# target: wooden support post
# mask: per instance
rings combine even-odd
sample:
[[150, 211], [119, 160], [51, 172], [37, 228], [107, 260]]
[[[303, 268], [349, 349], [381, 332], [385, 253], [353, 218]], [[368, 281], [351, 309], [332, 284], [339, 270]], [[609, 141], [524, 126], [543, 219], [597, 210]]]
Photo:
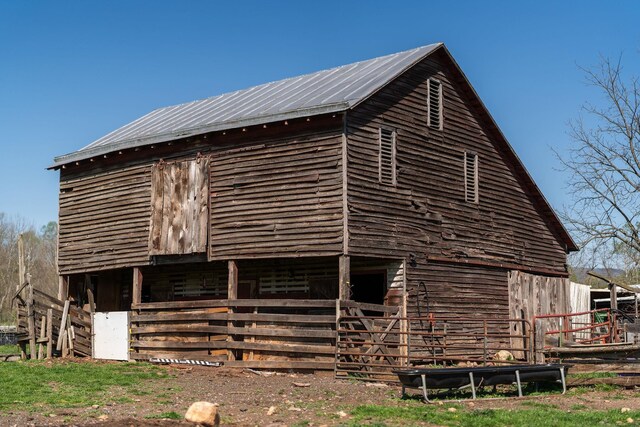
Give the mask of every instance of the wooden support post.
[[30, 281], [30, 275], [26, 273], [26, 280], [28, 283], [27, 287], [28, 291], [27, 306], [28, 325], [29, 339], [30, 355], [31, 359], [37, 359], [36, 346], [36, 335], [35, 314], [34, 305], [33, 286]]
[[141, 270], [137, 267], [133, 267], [133, 277], [132, 300], [132, 306], [139, 305], [141, 303], [142, 289], [143, 276]]
[[44, 358], [44, 350], [43, 343], [45, 342], [46, 334], [46, 316], [41, 316], [40, 330], [38, 344], [38, 353], [37, 358], [40, 360]]
[[236, 261], [230, 260], [228, 263], [228, 294], [227, 298], [231, 300], [233, 299], [237, 299], [238, 291], [238, 270]]
[[68, 276], [67, 277], [63, 276], [59, 276], [58, 298], [59, 300], [64, 301], [68, 298], [69, 291]]
[[87, 289], [87, 294], [89, 306], [90, 314], [91, 331], [90, 332], [91, 356], [93, 358], [95, 357], [94, 350], [94, 337], [95, 335], [94, 324], [95, 304], [93, 292], [91, 289]]
[[609, 284], [610, 292], [610, 301], [611, 315], [610, 313], [611, 319], [611, 326], [612, 330], [610, 331], [611, 337], [612, 342], [619, 342], [617, 327], [616, 316], [615, 312], [613, 310], [618, 310], [617, 295], [617, 288], [615, 284], [611, 283]]
[[[24, 241], [22, 238], [22, 234], [21, 232], [18, 238], [18, 282], [16, 285], [16, 292], [20, 291], [25, 280], [26, 270], [24, 263]], [[20, 356], [24, 361], [27, 357], [26, 347], [24, 343], [20, 343]], [[20, 328], [20, 305], [16, 303], [16, 325]]]
[[49, 308], [47, 311], [46, 329], [47, 345], [47, 356], [46, 354], [47, 359], [52, 359], [53, 343], [53, 309]]
[[[228, 260], [228, 291], [227, 300], [236, 300], [238, 293], [238, 270], [236, 261], [232, 260]], [[227, 351], [227, 356], [228, 360], [236, 360], [233, 350], [229, 349]], [[228, 309], [229, 314], [233, 314], [235, 312], [234, 307], [230, 305]], [[227, 341], [234, 341], [234, 336], [228, 333]], [[228, 321], [227, 325], [230, 329], [234, 325], [232, 321]]]
[[19, 279], [16, 287], [16, 291], [19, 291], [22, 285], [24, 284], [26, 271], [25, 263], [23, 235], [20, 233], [18, 241], [18, 254], [19, 256], [18, 261], [19, 269], [18, 267]]
[[343, 255], [339, 257], [339, 296], [338, 296], [340, 300], [348, 300], [351, 298], [350, 279], [350, 257], [347, 255]]

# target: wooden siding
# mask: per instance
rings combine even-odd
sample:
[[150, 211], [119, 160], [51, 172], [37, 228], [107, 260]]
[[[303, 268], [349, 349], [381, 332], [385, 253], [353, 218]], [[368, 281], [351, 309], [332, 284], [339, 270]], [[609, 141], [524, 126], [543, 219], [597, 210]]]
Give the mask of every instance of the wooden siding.
[[[488, 137], [466, 85], [443, 54], [433, 54], [355, 109], [347, 118], [348, 156], [348, 194], [349, 254], [354, 255], [371, 255], [383, 257], [406, 257], [411, 253], [453, 259], [473, 259], [495, 263], [508, 263], [529, 268], [565, 271], [566, 256], [563, 244], [546, 223], [546, 218], [522, 184], [500, 148]], [[393, 128], [397, 131], [397, 186], [383, 185], [378, 182], [378, 133], [380, 127]], [[428, 78], [433, 76], [443, 83], [443, 131], [428, 128], [427, 120]], [[465, 202], [464, 165], [464, 150], [478, 154], [479, 203]]]
[[107, 172], [94, 173], [90, 171], [75, 174], [63, 173], [60, 181], [59, 240], [58, 262], [60, 274], [105, 270], [149, 263], [148, 244], [150, 209], [150, 165], [138, 165], [125, 167]]
[[483, 267], [469, 266], [447, 263], [431, 263], [419, 263], [418, 267], [407, 269], [407, 282], [408, 301], [407, 313], [409, 317], [425, 316], [431, 313], [437, 317], [471, 317], [475, 316], [491, 319], [509, 318], [508, 271]]
[[153, 165], [151, 171], [152, 178], [151, 201], [152, 210], [150, 219], [149, 250], [149, 255], [177, 255], [206, 252], [208, 224], [208, 187], [209, 164], [207, 157], [200, 157], [195, 160], [167, 163], [163, 162]]
[[287, 138], [262, 145], [212, 153], [210, 175], [211, 189], [210, 204], [211, 220], [209, 260], [235, 258], [262, 258], [336, 255], [342, 252], [343, 238], [341, 129], [331, 133], [321, 133], [305, 138]]
[[300, 119], [273, 125], [214, 134], [120, 153], [69, 166], [61, 171], [60, 192], [60, 239], [59, 246], [60, 274], [82, 273], [126, 267], [150, 265], [149, 235], [152, 210], [151, 169], [160, 161], [181, 163], [201, 157], [210, 159], [210, 176], [219, 181], [210, 186], [213, 207], [207, 217], [214, 221], [210, 228], [213, 243], [210, 260], [234, 258], [267, 258], [291, 256], [336, 255], [342, 252], [343, 241], [342, 176], [342, 117], [338, 115], [316, 116], [312, 120]]

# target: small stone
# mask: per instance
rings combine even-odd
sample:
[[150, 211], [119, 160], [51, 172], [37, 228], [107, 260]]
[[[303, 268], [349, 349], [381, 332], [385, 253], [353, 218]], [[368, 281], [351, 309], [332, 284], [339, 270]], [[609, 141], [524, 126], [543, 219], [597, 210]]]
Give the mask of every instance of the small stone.
[[343, 411], [340, 411], [336, 413], [340, 418], [344, 418], [348, 416], [348, 414], [347, 413]]
[[369, 387], [386, 388], [388, 387], [388, 385], [383, 383], [366, 383], [366, 386]]
[[48, 415], [50, 416], [48, 417], [55, 418], [57, 415], [53, 413], [52, 413]]
[[194, 402], [189, 408], [185, 416], [185, 420], [207, 427], [217, 427], [220, 423], [220, 418], [217, 405], [209, 402]]
[[109, 419], [109, 416], [105, 414], [101, 415], [96, 418], [101, 421], [105, 421]]
[[448, 412], [457, 412], [457, 409], [454, 407], [450, 407], [449, 409], [448, 407]]
[[309, 383], [305, 383], [295, 382], [292, 384], [296, 387], [310, 387], [311, 384]]
[[632, 424], [634, 421], [634, 419], [629, 417], [629, 418], [626, 419], [627, 423]]
[[95, 404], [90, 407], [93, 409], [98, 409], [99, 407], [99, 405]]
[[445, 404], [441, 401], [439, 401], [436, 403], [440, 406], [444, 405]]
[[302, 411], [302, 409], [292, 406], [288, 408], [289, 411], [300, 412]]
[[621, 413], [623, 413], [630, 412], [631, 409], [627, 407], [623, 407], [622, 409], [621, 407]]
[[269, 416], [273, 415], [276, 411], [276, 406], [272, 406], [268, 409], [267, 414]]
[[475, 407], [475, 403], [474, 402], [470, 402], [469, 401], [468, 406], [473, 407]]

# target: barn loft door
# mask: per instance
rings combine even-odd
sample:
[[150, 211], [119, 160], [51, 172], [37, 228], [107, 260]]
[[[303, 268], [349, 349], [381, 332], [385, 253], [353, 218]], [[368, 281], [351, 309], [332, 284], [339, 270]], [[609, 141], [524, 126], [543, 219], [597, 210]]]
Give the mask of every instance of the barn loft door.
[[195, 160], [168, 163], [160, 162], [152, 167], [152, 208], [150, 224], [149, 245], [149, 255], [176, 255], [206, 252], [207, 242], [208, 198], [208, 158], [202, 157]]

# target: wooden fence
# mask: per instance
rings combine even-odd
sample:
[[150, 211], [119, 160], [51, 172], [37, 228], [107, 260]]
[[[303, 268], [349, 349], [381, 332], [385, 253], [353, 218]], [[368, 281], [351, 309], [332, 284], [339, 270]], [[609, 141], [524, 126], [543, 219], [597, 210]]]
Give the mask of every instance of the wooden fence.
[[[356, 312], [347, 313], [338, 319], [338, 340], [336, 350], [336, 376], [340, 378], [349, 376], [367, 380], [398, 381], [392, 370], [403, 368], [422, 366], [449, 365], [458, 363], [480, 365], [519, 363], [531, 363], [533, 356], [532, 330], [529, 322], [518, 319], [442, 318], [428, 317], [402, 317], [398, 314], [386, 313], [382, 316], [368, 315]], [[514, 332], [516, 323], [525, 333]], [[501, 350], [500, 357], [496, 357]]]
[[15, 297], [18, 302], [18, 316], [17, 329], [18, 343], [21, 347], [23, 358], [39, 359], [50, 358], [54, 355], [69, 356], [92, 356], [92, 321], [91, 314], [73, 305], [71, 301], [62, 301], [33, 287], [28, 279], [19, 289]]
[[131, 319], [132, 359], [143, 360], [153, 357], [204, 360], [224, 360], [226, 366], [237, 366], [261, 368], [322, 369], [334, 369], [336, 331], [335, 333], [337, 300], [257, 299], [241, 299], [151, 303], [134, 305]]

